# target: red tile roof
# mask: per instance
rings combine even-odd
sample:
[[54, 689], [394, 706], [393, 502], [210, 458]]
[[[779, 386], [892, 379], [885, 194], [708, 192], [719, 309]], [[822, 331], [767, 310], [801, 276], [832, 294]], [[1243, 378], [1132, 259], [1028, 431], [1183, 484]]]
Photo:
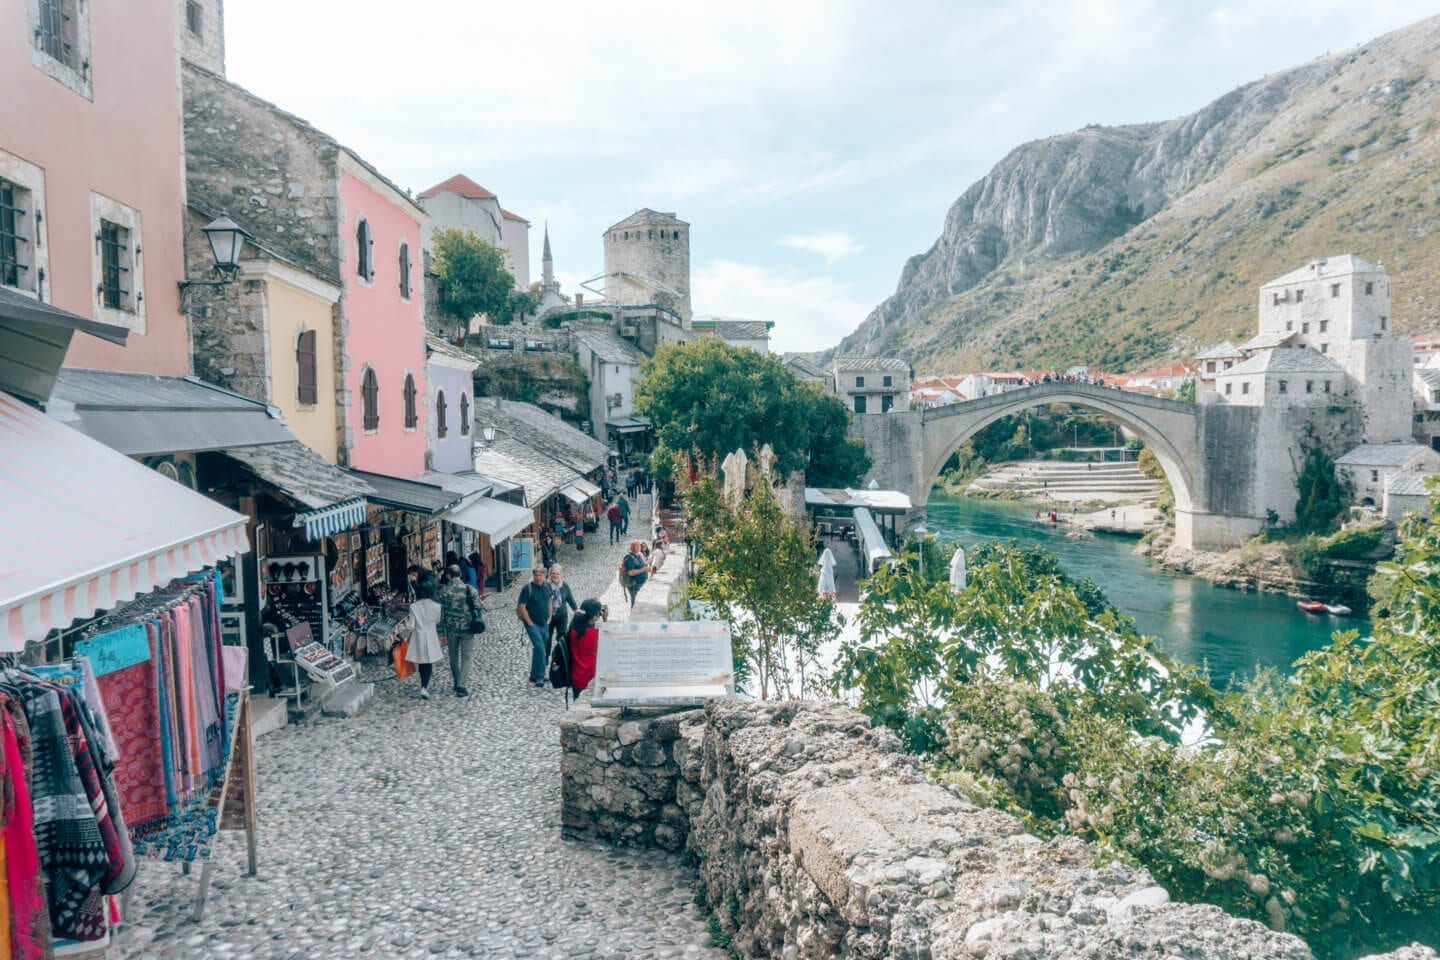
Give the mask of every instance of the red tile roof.
[[528, 224], [531, 222], [526, 219], [502, 207], [501, 212], [503, 218]]
[[496, 199], [495, 195], [469, 178], [462, 174], [457, 174], [419, 194], [419, 199], [427, 199], [440, 193], [447, 192], [455, 193], [463, 197], [471, 199]]

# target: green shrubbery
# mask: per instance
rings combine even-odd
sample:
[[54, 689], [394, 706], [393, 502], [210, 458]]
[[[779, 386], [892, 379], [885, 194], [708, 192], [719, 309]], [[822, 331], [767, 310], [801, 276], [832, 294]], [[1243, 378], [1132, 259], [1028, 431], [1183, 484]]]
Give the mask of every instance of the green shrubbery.
[[[1336, 958], [1413, 939], [1440, 942], [1434, 917], [1440, 914], [1440, 560], [1440, 530], [1414, 520], [1407, 525], [1395, 561], [1381, 567], [1391, 584], [1389, 614], [1376, 621], [1373, 639], [1338, 633], [1332, 645], [1298, 660], [1289, 678], [1265, 673], [1240, 690], [1221, 696], [1191, 669], [1171, 665], [1097, 594], [1086, 597], [1042, 553], [994, 545], [972, 552], [970, 586], [959, 595], [907, 568], [878, 574], [860, 614], [863, 640], [842, 652], [837, 680], [860, 693], [862, 710], [905, 734], [941, 777], [959, 784], [977, 800], [1015, 811], [1042, 836], [1065, 831], [1084, 837], [1110, 858], [1145, 866], [1178, 899], [1209, 902], [1304, 936], [1319, 956]], [[1214, 736], [1200, 747], [1176, 747], [1180, 725], [1203, 708]], [[1363, 529], [1330, 545], [1343, 553], [1374, 549], [1374, 536]]]

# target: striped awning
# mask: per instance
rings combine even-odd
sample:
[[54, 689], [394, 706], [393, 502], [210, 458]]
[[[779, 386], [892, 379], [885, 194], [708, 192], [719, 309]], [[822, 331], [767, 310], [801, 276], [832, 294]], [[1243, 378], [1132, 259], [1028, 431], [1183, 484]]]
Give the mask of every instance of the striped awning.
[[6, 534], [0, 538], [0, 651], [19, 651], [27, 641], [42, 639], [50, 629], [61, 628], [249, 549], [245, 528], [247, 518], [105, 446], [2, 391], [0, 395], [0, 529]]
[[295, 518], [295, 526], [304, 528], [306, 539], [311, 542], [358, 526], [366, 521], [366, 498], [360, 497], [338, 503], [319, 509], [297, 514]]

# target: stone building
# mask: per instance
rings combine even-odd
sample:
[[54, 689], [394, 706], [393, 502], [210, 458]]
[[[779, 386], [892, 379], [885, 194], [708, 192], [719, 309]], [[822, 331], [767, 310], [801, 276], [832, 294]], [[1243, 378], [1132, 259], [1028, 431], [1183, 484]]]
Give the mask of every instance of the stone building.
[[431, 411], [427, 433], [431, 469], [440, 473], [458, 473], [473, 470], [474, 454], [474, 372], [479, 362], [472, 356], [432, 334], [426, 334], [426, 409]]
[[709, 335], [717, 337], [734, 347], [744, 347], [753, 349], [762, 354], [769, 354], [770, 331], [773, 327], [773, 321], [760, 321], [711, 316], [693, 318], [692, 326], [698, 335]]
[[1293, 335], [1292, 344], [1309, 348], [1335, 361], [1353, 382], [1355, 399], [1365, 411], [1364, 443], [1406, 442], [1411, 438], [1413, 345], [1408, 339], [1394, 337], [1389, 277], [1382, 267], [1348, 255], [1319, 259], [1263, 285], [1260, 290], [1258, 328], [1260, 337]]
[[1354, 501], [1361, 506], [1380, 508], [1384, 504], [1388, 488], [1396, 486], [1399, 478], [1411, 477], [1416, 478], [1440, 472], [1440, 453], [1421, 445], [1404, 443], [1378, 445], [1366, 444], [1358, 446], [1335, 460], [1337, 470], [1348, 477], [1354, 489]]
[[689, 224], [674, 215], [643, 208], [610, 227], [603, 235], [604, 255], [605, 297], [610, 303], [621, 305], [657, 304], [671, 308], [678, 313], [685, 328], [689, 329], [691, 321]]
[[435, 229], [450, 228], [473, 231], [476, 235], [505, 252], [507, 267], [515, 277], [516, 289], [525, 290], [530, 286], [529, 221], [503, 208], [497, 195], [463, 174], [457, 174], [421, 192], [415, 199], [430, 217], [425, 229], [424, 246], [427, 251], [431, 249], [431, 238]]
[[182, 59], [220, 76], [225, 76], [224, 0], [176, 0], [178, 7], [178, 47]]
[[[418, 269], [424, 211], [362, 158], [309, 124], [199, 66], [186, 63], [182, 69], [187, 182], [191, 207], [203, 215], [227, 214], [256, 239], [258, 247], [302, 274], [341, 291], [334, 305], [332, 350], [335, 357], [335, 448], [338, 463], [391, 476], [412, 476], [425, 470], [427, 421], [421, 276]], [[205, 344], [204, 362], [216, 371], [244, 370], [265, 321], [254, 302], [238, 311], [198, 311], [195, 320], [197, 342]]]
[[589, 404], [592, 435], [623, 455], [649, 448], [650, 429], [648, 421], [639, 416], [635, 408], [635, 390], [646, 355], [607, 328], [576, 329], [575, 342], [578, 362], [590, 385]]
[[816, 383], [825, 394], [834, 394], [834, 381], [831, 373], [801, 354], [786, 354], [782, 360], [782, 365], [795, 376], [802, 381]]
[[832, 362], [832, 372], [835, 393], [855, 414], [902, 412], [907, 409], [911, 371], [909, 364], [898, 358], [839, 357]]

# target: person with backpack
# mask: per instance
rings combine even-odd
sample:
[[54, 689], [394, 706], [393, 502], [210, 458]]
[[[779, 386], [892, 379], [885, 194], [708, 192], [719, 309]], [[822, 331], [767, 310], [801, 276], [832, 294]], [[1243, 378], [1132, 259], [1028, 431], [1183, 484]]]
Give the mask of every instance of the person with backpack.
[[563, 640], [570, 622], [570, 610], [578, 610], [577, 602], [569, 585], [564, 579], [562, 565], [556, 564], [549, 568], [548, 584], [552, 595], [552, 608], [553, 612], [550, 624], [550, 644]]
[[554, 611], [554, 596], [547, 583], [545, 570], [539, 566], [532, 568], [532, 580], [522, 588], [517, 599], [516, 613], [523, 624], [532, 647], [529, 680], [530, 685], [544, 687], [549, 629]]
[[469, 696], [466, 684], [471, 663], [475, 632], [485, 630], [479, 592], [464, 581], [459, 565], [452, 565], [445, 568], [444, 583], [435, 596], [442, 609], [439, 632], [448, 642], [449, 661], [452, 672], [454, 694], [458, 697]]

